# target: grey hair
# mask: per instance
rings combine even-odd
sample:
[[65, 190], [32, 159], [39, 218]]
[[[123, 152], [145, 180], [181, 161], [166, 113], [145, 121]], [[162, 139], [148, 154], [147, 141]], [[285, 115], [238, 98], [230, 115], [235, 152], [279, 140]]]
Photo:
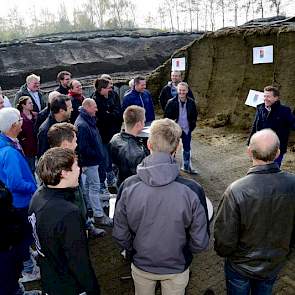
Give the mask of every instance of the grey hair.
[[252, 153], [254, 159], [259, 160], [266, 162], [270, 162], [275, 160], [278, 151], [280, 146], [280, 142], [278, 137], [277, 135], [273, 130], [269, 129], [264, 129], [262, 130], [257, 132], [251, 137], [249, 147]]
[[36, 74], [32, 74], [26, 77], [26, 83], [28, 84], [33, 81], [36, 80], [39, 82], [40, 82], [40, 76], [34, 75]]
[[11, 107], [7, 107], [0, 110], [0, 132], [2, 132], [4, 133], [8, 131], [12, 126], [12, 125], [20, 120], [20, 114], [19, 110], [16, 109]]

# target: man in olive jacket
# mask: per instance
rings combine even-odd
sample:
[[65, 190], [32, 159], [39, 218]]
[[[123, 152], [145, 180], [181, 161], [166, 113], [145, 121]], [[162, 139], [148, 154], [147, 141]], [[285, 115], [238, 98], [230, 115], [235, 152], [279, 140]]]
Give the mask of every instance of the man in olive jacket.
[[252, 166], [246, 176], [232, 183], [225, 192], [217, 213], [214, 231], [215, 243], [215, 249], [218, 255], [225, 257], [225, 272], [228, 294], [250, 294], [257, 294], [262, 295], [271, 294], [273, 285], [281, 268], [284, 264], [289, 250], [291, 238], [295, 222], [295, 175], [280, 170], [277, 163], [274, 163], [275, 158], [279, 156], [280, 152], [279, 148], [280, 144], [278, 137], [272, 129], [265, 129], [254, 134], [251, 138], [248, 153], [253, 162]]

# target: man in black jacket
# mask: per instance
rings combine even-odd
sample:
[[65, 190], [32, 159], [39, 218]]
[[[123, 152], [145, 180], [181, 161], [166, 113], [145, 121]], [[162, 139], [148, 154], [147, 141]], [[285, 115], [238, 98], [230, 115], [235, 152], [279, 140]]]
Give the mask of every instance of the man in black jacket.
[[214, 231], [215, 241], [215, 249], [218, 255], [225, 257], [225, 271], [228, 294], [237, 294], [248, 295], [251, 289], [251, 294], [268, 295], [272, 294], [272, 288], [279, 272], [286, 260], [290, 245], [292, 233], [295, 227], [295, 199], [294, 195], [295, 189], [295, 175], [281, 171], [274, 161], [280, 154], [279, 148], [280, 144], [278, 137], [271, 129], [265, 129], [254, 134], [250, 141], [248, 152], [253, 164], [246, 176], [234, 182], [226, 189], [217, 213]]
[[[169, 81], [162, 89], [159, 98], [160, 103], [163, 111], [165, 111], [165, 108], [167, 104], [168, 100], [176, 96], [177, 94], [177, 87], [178, 83], [182, 82], [182, 78], [181, 73], [180, 71], [172, 71], [171, 74], [171, 81]], [[188, 96], [194, 100], [195, 99], [193, 94], [190, 88], [188, 90]]]
[[70, 72], [66, 71], [62, 71], [58, 73], [57, 78], [57, 82], [59, 83], [59, 87], [54, 90], [58, 91], [61, 94], [67, 95], [69, 90], [69, 83], [71, 79], [72, 76]]
[[195, 129], [196, 125], [197, 117], [197, 112], [196, 105], [194, 100], [188, 96], [188, 84], [184, 82], [180, 82], [177, 86], [177, 95], [173, 98], [169, 100], [166, 106], [165, 111], [165, 117], [166, 117], [175, 121], [178, 123], [182, 130], [183, 159], [183, 166], [181, 169], [185, 172], [191, 174], [198, 174], [197, 170], [192, 168], [191, 163], [191, 132]]
[[264, 89], [264, 103], [257, 106], [256, 113], [248, 143], [249, 143], [251, 136], [256, 132], [263, 129], [268, 128], [272, 129], [278, 135], [280, 142], [280, 155], [275, 161], [280, 167], [284, 156], [287, 150], [288, 141], [290, 129], [295, 129], [295, 117], [291, 112], [290, 108], [280, 103], [280, 95], [279, 91], [276, 87], [272, 86], [266, 86]]
[[70, 201], [72, 195], [78, 185], [79, 174], [80, 170], [77, 163], [75, 153], [68, 149], [56, 147], [49, 150], [43, 155], [38, 164], [37, 172], [43, 184], [33, 197], [29, 210], [29, 220], [32, 226], [37, 250], [39, 254], [39, 263], [41, 271], [41, 280], [43, 292], [52, 295], [72, 295], [84, 293], [95, 295], [100, 294], [100, 289], [92, 267], [90, 261], [86, 235], [84, 227], [85, 223], [80, 209]]
[[101, 78], [96, 79], [94, 84], [96, 90], [92, 96], [95, 101], [97, 105], [98, 110], [96, 114], [97, 125], [103, 144], [103, 151], [106, 165], [99, 168], [100, 184], [100, 191], [102, 195], [109, 194], [108, 190], [106, 188], [105, 184], [105, 180], [107, 180], [108, 185], [111, 186], [115, 184], [117, 180], [112, 169], [112, 163], [109, 145], [109, 143], [114, 134], [120, 132], [122, 121], [122, 111], [119, 97], [113, 90], [112, 86], [112, 81], [107, 79]]
[[39, 129], [37, 137], [38, 141], [38, 152], [37, 157], [40, 158], [45, 152], [49, 147], [48, 139], [47, 134], [50, 127], [56, 123], [68, 121], [70, 118], [72, 110], [72, 105], [71, 98], [67, 96], [63, 95], [59, 95], [59, 96], [53, 98], [50, 105], [50, 113], [46, 120], [42, 123]]
[[110, 143], [111, 154], [113, 163], [117, 166], [119, 170], [118, 177], [117, 186], [119, 187], [122, 182], [131, 175], [135, 175], [137, 166], [149, 153], [148, 150], [141, 139], [138, 136], [142, 130], [145, 124], [145, 109], [141, 107], [133, 105], [128, 107], [124, 112], [123, 115], [125, 129], [126, 130], [114, 135]]

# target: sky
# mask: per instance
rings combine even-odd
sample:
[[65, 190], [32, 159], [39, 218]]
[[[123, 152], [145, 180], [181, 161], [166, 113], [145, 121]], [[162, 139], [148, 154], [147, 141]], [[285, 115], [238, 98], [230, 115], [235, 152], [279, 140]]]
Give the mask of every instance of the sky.
[[[47, 8], [53, 12], [57, 12], [58, 7], [61, 0], [40, 0], [10, 0], [8, 1], [4, 0], [0, 0], [1, 5], [0, 16], [4, 16], [8, 12], [11, 7], [17, 6], [20, 12], [26, 13], [26, 19], [29, 23], [30, 16], [28, 12], [31, 9], [35, 6], [37, 11], [43, 8]], [[139, 26], [144, 26], [144, 20], [149, 13], [156, 15], [158, 20], [157, 10], [160, 0], [132, 0], [136, 5], [136, 21]], [[285, 5], [284, 9], [289, 17], [295, 15], [295, 1], [291, 0], [284, 0], [281, 2], [285, 3], [289, 2], [291, 4]], [[83, 0], [62, 0], [68, 8], [79, 7], [83, 2]], [[217, 22], [217, 28], [221, 26], [221, 21], [220, 18]], [[246, 20], [241, 18], [238, 23], [241, 24]], [[225, 25], [231, 25], [230, 23]], [[270, 16], [269, 14], [265, 16]]]

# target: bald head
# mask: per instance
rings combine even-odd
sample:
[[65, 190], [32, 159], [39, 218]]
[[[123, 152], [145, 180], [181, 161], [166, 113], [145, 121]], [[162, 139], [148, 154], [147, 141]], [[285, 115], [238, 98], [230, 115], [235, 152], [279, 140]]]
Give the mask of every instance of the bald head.
[[82, 106], [89, 115], [94, 117], [96, 114], [97, 110], [97, 106], [95, 100], [90, 98], [87, 98], [83, 100], [82, 105]]
[[253, 158], [253, 160], [259, 160], [265, 162], [273, 162], [279, 153], [280, 142], [278, 137], [274, 131], [270, 129], [263, 129], [263, 130], [256, 132], [251, 138], [249, 146], [249, 150]]

